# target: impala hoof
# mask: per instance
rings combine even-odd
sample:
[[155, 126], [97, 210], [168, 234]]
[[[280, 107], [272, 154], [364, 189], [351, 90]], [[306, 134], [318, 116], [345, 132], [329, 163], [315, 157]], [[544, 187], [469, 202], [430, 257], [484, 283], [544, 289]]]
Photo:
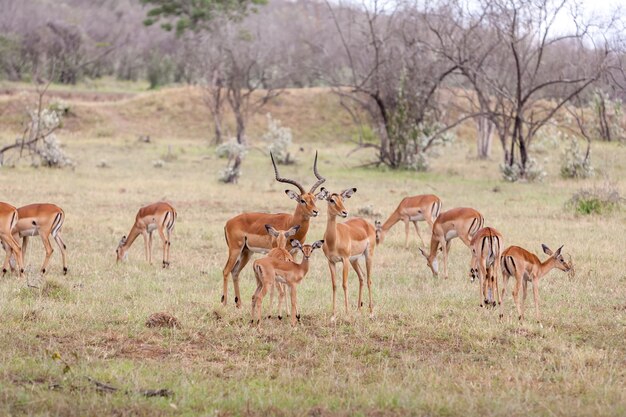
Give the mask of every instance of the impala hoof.
[[300, 322], [300, 318], [301, 318], [300, 314], [297, 314], [296, 317], [297, 321]]
[[282, 320], [282, 316], [278, 315], [280, 316], [277, 316], [278, 320]]
[[2, 272], [4, 276], [6, 274], [7, 270], [6, 268], [3, 268]]
[[41, 273], [44, 274], [46, 273], [46, 269], [44, 268], [42, 268]]
[[225, 297], [223, 294], [221, 297], [221, 303], [224, 303]]
[[64, 267], [63, 270], [64, 275], [67, 275], [68, 269], [67, 267]]
[[267, 319], [271, 319], [272, 317], [273, 316], [269, 315], [268, 314]]

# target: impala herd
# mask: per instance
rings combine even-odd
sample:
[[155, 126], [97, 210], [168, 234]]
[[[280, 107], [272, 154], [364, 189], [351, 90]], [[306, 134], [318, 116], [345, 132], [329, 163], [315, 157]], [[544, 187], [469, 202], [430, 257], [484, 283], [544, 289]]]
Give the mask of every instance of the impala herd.
[[[287, 287], [290, 293], [292, 326], [300, 319], [297, 303], [297, 286], [308, 273], [310, 259], [316, 249], [322, 249], [328, 263], [332, 285], [332, 321], [336, 316], [337, 262], [342, 264], [341, 277], [345, 311], [348, 315], [348, 276], [351, 265], [359, 280], [357, 308], [362, 309], [363, 285], [367, 282], [369, 314], [373, 315], [372, 267], [376, 245], [382, 244], [388, 231], [401, 220], [405, 225], [405, 245], [407, 249], [411, 222], [421, 242], [425, 246], [418, 227], [418, 221], [425, 221], [431, 229], [430, 250], [418, 249], [435, 277], [439, 274], [438, 253], [443, 251], [443, 276], [448, 279], [447, 262], [452, 239], [458, 238], [471, 250], [470, 279], [479, 281], [480, 306], [496, 306], [496, 299], [501, 308], [509, 277], [516, 277], [512, 295], [521, 321], [523, 317], [528, 282], [532, 282], [536, 317], [540, 321], [538, 286], [539, 279], [554, 268], [569, 272], [571, 267], [564, 259], [560, 247], [554, 252], [542, 244], [543, 251], [550, 257], [543, 262], [534, 254], [518, 246], [511, 246], [503, 250], [503, 237], [496, 229], [484, 226], [484, 218], [477, 210], [470, 208], [454, 208], [441, 213], [442, 201], [435, 195], [421, 195], [404, 198], [384, 223], [377, 221], [373, 224], [362, 218], [354, 218], [341, 222], [336, 219], [349, 217], [345, 203], [358, 189], [351, 188], [335, 193], [319, 187], [327, 180], [318, 173], [316, 152], [313, 168], [316, 181], [308, 191], [296, 180], [280, 177], [273, 155], [271, 159], [276, 181], [294, 186], [298, 190], [286, 189], [285, 194], [297, 203], [293, 214], [249, 212], [238, 215], [227, 221], [223, 229], [229, 255], [223, 270], [223, 294], [220, 301], [226, 306], [228, 300], [228, 278], [232, 276], [236, 307], [241, 308], [239, 275], [254, 253], [266, 254], [252, 263], [257, 285], [251, 302], [252, 323], [260, 325], [263, 298], [270, 292], [270, 312], [273, 308], [274, 290], [278, 291], [278, 318], [282, 320], [282, 310]], [[6, 252], [3, 268], [3, 275], [10, 269], [24, 277], [24, 259], [29, 237], [40, 236], [45, 249], [45, 258], [40, 270], [42, 274], [46, 273], [53, 250], [50, 238], [54, 240], [61, 251], [64, 275], [68, 272], [66, 250], [62, 235], [65, 214], [61, 208], [53, 204], [33, 204], [17, 208], [0, 201], [0, 240]], [[139, 235], [143, 236], [146, 260], [152, 264], [152, 233], [157, 231], [163, 244], [163, 269], [170, 266], [171, 235], [177, 218], [175, 207], [165, 202], [158, 202], [139, 209], [130, 232], [121, 239], [116, 250], [117, 262], [126, 259], [128, 250]], [[327, 202], [327, 223], [323, 239], [304, 245], [310, 225], [310, 219], [320, 214], [315, 202], [322, 200]], [[293, 257], [302, 251], [302, 260], [298, 263]], [[499, 270], [503, 284], [500, 292], [498, 277]], [[523, 288], [523, 298], [520, 304], [519, 293]], [[365, 274], [361, 266], [360, 260], [365, 262]]]

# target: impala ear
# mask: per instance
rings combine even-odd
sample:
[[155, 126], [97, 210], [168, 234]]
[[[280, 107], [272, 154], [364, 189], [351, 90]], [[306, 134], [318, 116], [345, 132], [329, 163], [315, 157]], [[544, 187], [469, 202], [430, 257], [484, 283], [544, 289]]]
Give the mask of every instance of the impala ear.
[[300, 200], [300, 194], [299, 194], [292, 190], [287, 189], [285, 192], [289, 198], [295, 200], [299, 202]]
[[117, 247], [122, 246], [126, 243], [127, 239], [128, 238], [124, 235], [121, 239], [118, 245], [119, 246]]
[[382, 228], [382, 224], [381, 221], [377, 220], [375, 220], [374, 224], [376, 229], [379, 230]]
[[291, 241], [290, 242], [292, 247], [302, 249], [302, 246], [300, 241], [296, 239], [291, 239]]
[[326, 188], [322, 187], [318, 193], [315, 196], [317, 200], [326, 200], [330, 194], [328, 190]]
[[550, 256], [553, 255], [553, 251], [547, 246], [548, 245], [542, 244], [542, 248], [544, 253]]
[[560, 245], [562, 246], [558, 248], [555, 254], [555, 256], [559, 256], [561, 253], [561, 251], [564, 245]]
[[300, 225], [295, 225], [286, 232], [285, 236], [288, 237], [294, 236], [300, 228]]
[[265, 227], [268, 233], [269, 234], [274, 237], [278, 237], [279, 234], [271, 225], [267, 224], [266, 223]]
[[314, 242], [312, 246], [313, 249], [321, 248], [323, 246], [324, 242], [324, 240], [319, 240], [315, 242]]
[[351, 198], [351, 197], [357, 190], [357, 188], [349, 188], [347, 189], [342, 191], [341, 194], [340, 194], [342, 198]]

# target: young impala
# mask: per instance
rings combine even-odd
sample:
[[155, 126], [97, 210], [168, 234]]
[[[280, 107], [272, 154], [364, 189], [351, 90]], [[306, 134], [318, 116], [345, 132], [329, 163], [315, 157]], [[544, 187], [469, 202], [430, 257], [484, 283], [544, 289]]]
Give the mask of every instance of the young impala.
[[40, 272], [45, 275], [49, 261], [54, 251], [49, 239], [52, 237], [61, 251], [64, 275], [68, 272], [66, 253], [66, 246], [62, 238], [61, 233], [65, 218], [64, 211], [59, 207], [53, 204], [42, 203], [40, 204], [31, 204], [18, 208], [18, 220], [13, 229], [13, 235], [22, 238], [22, 257], [25, 258], [29, 237], [40, 235], [46, 252], [44, 261]]
[[413, 223], [417, 235], [424, 247], [425, 243], [419, 231], [418, 225], [418, 221], [426, 221], [432, 231], [433, 225], [441, 210], [441, 200], [437, 196], [430, 194], [425, 195], [420, 195], [404, 198], [395, 210], [384, 223], [375, 221], [376, 229], [377, 244], [382, 244], [388, 231], [399, 221], [403, 221], [405, 225], [405, 248], [408, 248], [410, 223]]
[[[512, 292], [513, 298], [517, 308], [519, 320], [523, 320], [524, 316], [524, 304], [527, 294], [527, 283], [532, 280], [534, 302], [537, 321], [540, 321], [539, 302], [538, 285], [539, 279], [555, 268], [565, 272], [569, 271], [571, 267], [563, 258], [561, 252], [563, 245], [554, 252], [542, 243], [542, 248], [545, 254], [549, 255], [549, 258], [543, 262], [534, 254], [518, 246], [510, 246], [502, 253], [501, 262], [503, 277], [503, 281], [502, 298], [504, 296], [508, 281], [509, 276], [515, 276], [515, 287]], [[523, 285], [523, 300], [520, 308], [519, 297], [519, 292]]]
[[[275, 229], [270, 225], [264, 225], [268, 233], [272, 238], [272, 249], [268, 252], [267, 257], [275, 258], [284, 261], [293, 262], [294, 260], [292, 254], [287, 248], [287, 243], [290, 238], [295, 235], [300, 227], [298, 224], [286, 231], [280, 231]], [[267, 318], [271, 318], [271, 311], [273, 307], [274, 291], [275, 287], [278, 287], [279, 295], [278, 318], [282, 320], [282, 297], [283, 299], [285, 288], [283, 283], [277, 283], [271, 287], [270, 294], [270, 314]]]
[[[291, 307], [291, 325], [295, 326], [299, 318], [297, 312], [297, 292], [296, 287], [308, 273], [310, 256], [315, 249], [322, 247], [324, 240], [319, 240], [310, 245], [302, 245], [297, 239], [292, 239], [292, 246], [301, 250], [303, 254], [303, 259], [299, 264], [270, 257], [262, 258], [254, 261], [253, 268], [257, 283], [257, 288], [252, 298], [252, 323], [255, 319], [260, 326], [262, 301], [268, 290], [277, 283], [285, 284], [290, 289]], [[281, 298], [284, 294], [285, 293], [281, 293]]]
[[452, 238], [459, 237], [469, 248], [471, 245], [471, 240], [478, 230], [482, 228], [484, 223], [483, 216], [477, 211], [471, 208], [454, 208], [440, 214], [434, 223], [433, 227], [429, 254], [420, 248], [419, 251], [426, 259], [429, 267], [435, 277], [438, 276], [438, 268], [437, 253], [440, 247], [443, 251], [444, 273], [444, 278], [448, 279], [447, 264], [447, 260]]
[[332, 305], [332, 319], [334, 320], [336, 312], [336, 263], [340, 262], [343, 264], [342, 285], [344, 293], [345, 310], [348, 315], [348, 281], [349, 265], [350, 263], [357, 274], [359, 281], [358, 310], [362, 308], [363, 272], [358, 262], [361, 257], [365, 259], [369, 300], [369, 307], [370, 315], [373, 315], [373, 305], [371, 289], [371, 270], [376, 242], [376, 232], [374, 226], [362, 218], [354, 218], [338, 224], [336, 220], [338, 216], [346, 218], [348, 213], [344, 205], [344, 199], [349, 198], [356, 192], [357, 188], [350, 188], [338, 193], [330, 194], [327, 190], [323, 190], [328, 203], [328, 217], [324, 240], [323, 250], [327, 258], [331, 276], [333, 290]]
[[266, 230], [264, 225], [269, 224], [280, 230], [286, 230], [296, 225], [301, 226], [294, 237], [300, 241], [304, 241], [309, 228], [309, 218], [318, 216], [318, 210], [314, 202], [320, 198], [320, 193], [314, 194], [316, 189], [326, 180], [317, 172], [317, 154], [316, 152], [313, 168], [317, 181], [307, 193], [299, 183], [294, 180], [280, 177], [273, 156], [271, 157], [275, 175], [277, 181], [295, 186], [300, 191], [285, 190], [288, 197], [296, 201], [297, 205], [293, 214], [282, 213], [276, 214], [254, 212], [241, 214], [228, 220], [224, 228], [225, 237], [228, 248], [228, 259], [223, 270], [223, 293], [221, 301], [225, 306], [227, 302], [228, 282], [229, 275], [232, 275], [235, 297], [236, 308], [241, 308], [241, 300], [239, 286], [239, 274], [249, 261], [253, 253], [267, 253], [271, 248], [271, 239]]
[[18, 221], [18, 211], [14, 206], [0, 201], [0, 241], [6, 251], [6, 255], [3, 267], [3, 275], [6, 274], [12, 254], [14, 254], [17, 262], [20, 277], [24, 277], [24, 270], [22, 250], [18, 242], [13, 235], [13, 230]]
[[127, 258], [127, 252], [137, 237], [141, 234], [144, 239], [146, 261], [152, 264], [152, 233], [157, 230], [163, 243], [163, 268], [170, 266], [170, 258], [171, 236], [177, 216], [177, 212], [173, 206], [166, 202], [158, 202], [140, 208], [136, 216], [135, 222], [127, 236], [123, 236], [118, 245], [116, 250], [118, 262]]
[[498, 271], [500, 267], [500, 259], [503, 239], [501, 234], [496, 229], [489, 227], [484, 227], [477, 232], [471, 241], [471, 248], [472, 256], [470, 264], [470, 274], [472, 282], [477, 278], [479, 279], [479, 304], [482, 308], [483, 304], [487, 307], [491, 301], [495, 308], [496, 303], [494, 298], [497, 293], [498, 302], [501, 306], [501, 297], [499, 292], [498, 275]]

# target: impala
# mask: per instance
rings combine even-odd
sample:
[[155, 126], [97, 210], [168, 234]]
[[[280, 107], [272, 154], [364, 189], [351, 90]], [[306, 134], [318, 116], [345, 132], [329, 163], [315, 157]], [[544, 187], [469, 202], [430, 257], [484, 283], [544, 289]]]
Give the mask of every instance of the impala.
[[296, 225], [301, 226], [294, 237], [300, 241], [304, 241], [309, 228], [310, 217], [315, 217], [319, 214], [315, 201], [320, 198], [320, 193], [314, 194], [315, 190], [326, 180], [317, 171], [317, 154], [316, 152], [313, 169], [317, 181], [308, 192], [295, 180], [280, 177], [273, 156], [271, 156], [275, 177], [277, 181], [295, 186], [299, 193], [289, 189], [285, 191], [288, 197], [296, 201], [297, 205], [293, 214], [282, 213], [276, 214], [254, 212], [241, 214], [228, 220], [224, 228], [225, 237], [228, 248], [228, 259], [223, 270], [223, 294], [221, 300], [223, 304], [227, 305], [228, 277], [232, 275], [235, 297], [236, 308], [241, 308], [241, 300], [239, 286], [239, 274], [249, 261], [253, 253], [267, 253], [271, 248], [271, 238], [267, 233], [264, 225], [269, 224], [278, 229], [286, 230]]
[[503, 237], [496, 229], [490, 227], [486, 227], [479, 230], [474, 236], [471, 241], [471, 246], [472, 256], [470, 264], [470, 274], [472, 282], [477, 278], [479, 279], [479, 290], [480, 306], [488, 306], [491, 300], [495, 308], [496, 303], [494, 299], [494, 294], [497, 294], [499, 304], [501, 305], [501, 297], [499, 292], [498, 279], [498, 270], [500, 266], [500, 260]]
[[41, 203], [39, 204], [31, 204], [18, 208], [18, 220], [13, 229], [13, 235], [18, 236], [22, 238], [22, 257], [25, 258], [29, 237], [40, 235], [44, 246], [46, 254], [41, 270], [42, 275], [46, 273], [49, 261], [54, 251], [49, 239], [52, 237], [61, 251], [64, 275], [67, 274], [68, 269], [67, 265], [66, 246], [61, 236], [62, 228], [64, 223], [65, 217], [64, 211], [55, 204]]
[[421, 247], [419, 251], [426, 259], [428, 265], [435, 277], [438, 276], [438, 267], [437, 254], [439, 247], [443, 251], [444, 273], [444, 278], [448, 279], [447, 264], [447, 259], [452, 239], [458, 236], [469, 248], [471, 245], [471, 240], [478, 230], [482, 228], [484, 223], [483, 216], [477, 211], [471, 208], [456, 208], [440, 213], [433, 226], [430, 247], [430, 252], [428, 255]]
[[127, 252], [137, 237], [141, 234], [144, 239], [146, 261], [152, 264], [152, 233], [157, 230], [163, 243], [163, 268], [170, 266], [170, 258], [171, 236], [177, 216], [177, 212], [173, 206], [166, 202], [158, 202], [140, 208], [136, 215], [135, 222], [127, 236], [123, 236], [118, 245], [116, 250], [118, 262], [127, 258]]
[[[286, 231], [279, 231], [275, 229], [270, 225], [264, 225], [268, 233], [272, 238], [272, 249], [268, 252], [267, 257], [270, 257], [285, 261], [293, 262], [294, 260], [291, 252], [287, 250], [287, 243], [288, 239], [295, 235], [300, 227], [298, 224]], [[274, 291], [275, 287], [278, 287], [279, 295], [278, 318], [282, 320], [282, 303], [284, 295], [284, 284], [276, 283], [276, 285], [272, 286], [270, 293], [270, 314], [267, 318], [271, 318], [271, 310], [273, 307]]]
[[[515, 287], [512, 292], [513, 298], [517, 308], [519, 320], [523, 320], [524, 316], [524, 304], [527, 294], [527, 283], [532, 280], [533, 288], [533, 295], [537, 322], [540, 321], [539, 302], [538, 285], [539, 279], [555, 268], [565, 272], [569, 271], [571, 267], [563, 258], [561, 252], [563, 245], [554, 252], [542, 243], [542, 248], [545, 254], [549, 255], [549, 258], [543, 262], [534, 254], [518, 246], [510, 246], [502, 253], [501, 262], [503, 277], [503, 281], [502, 298], [504, 296], [508, 281], [509, 276], [515, 276], [516, 282]], [[519, 301], [519, 292], [523, 285], [523, 299], [521, 307]]]
[[252, 323], [254, 323], [255, 317], [260, 326], [262, 301], [268, 290], [276, 284], [279, 283], [285, 284], [290, 290], [291, 306], [291, 322], [292, 326], [296, 326], [298, 317], [297, 310], [297, 292], [296, 287], [308, 273], [310, 256], [315, 249], [320, 248], [324, 244], [324, 240], [319, 240], [310, 245], [302, 245], [297, 239], [292, 239], [292, 247], [302, 250], [303, 258], [300, 263], [281, 260], [277, 258], [267, 257], [253, 261], [253, 268], [257, 283], [257, 288], [252, 298]]
[[376, 232], [377, 244], [383, 244], [386, 234], [398, 221], [403, 221], [405, 225], [405, 248], [408, 248], [410, 227], [410, 223], [413, 223], [417, 235], [424, 247], [425, 243], [419, 231], [418, 225], [418, 221], [426, 221], [432, 231], [433, 225], [441, 210], [441, 200], [437, 196], [430, 194], [425, 195], [420, 195], [404, 198], [395, 210], [384, 223], [377, 221], [375, 222], [376, 228]]
[[24, 271], [22, 250], [18, 242], [13, 235], [13, 229], [18, 221], [18, 211], [14, 206], [0, 201], [0, 241], [7, 252], [3, 266], [3, 275], [6, 274], [11, 256], [14, 253], [18, 265], [20, 277], [23, 277]]
[[373, 305], [371, 289], [371, 270], [376, 240], [376, 234], [375, 227], [362, 218], [356, 218], [337, 224], [337, 216], [345, 218], [349, 215], [344, 205], [344, 199], [349, 198], [356, 192], [357, 188], [350, 188], [338, 193], [330, 193], [324, 189], [325, 197], [328, 202], [328, 217], [324, 240], [323, 250], [327, 258], [331, 276], [333, 290], [332, 305], [332, 319], [334, 320], [336, 312], [336, 263], [342, 262], [343, 266], [342, 285], [344, 293], [345, 310], [348, 315], [348, 302], [347, 283], [350, 263], [357, 274], [359, 281], [358, 311], [362, 306], [363, 272], [358, 262], [361, 257], [365, 259], [367, 282], [369, 297], [369, 310], [371, 316], [373, 312]]

